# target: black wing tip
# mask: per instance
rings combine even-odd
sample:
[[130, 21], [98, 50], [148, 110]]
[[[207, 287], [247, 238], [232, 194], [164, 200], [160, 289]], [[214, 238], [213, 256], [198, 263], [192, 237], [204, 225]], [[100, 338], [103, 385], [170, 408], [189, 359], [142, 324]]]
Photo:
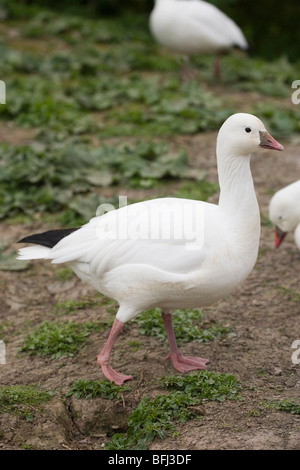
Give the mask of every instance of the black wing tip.
[[64, 229], [52, 230], [41, 233], [31, 235], [23, 238], [16, 243], [30, 243], [44, 246], [50, 248], [54, 247], [60, 240], [69, 235], [75, 231], [79, 228], [71, 228], [69, 229]]

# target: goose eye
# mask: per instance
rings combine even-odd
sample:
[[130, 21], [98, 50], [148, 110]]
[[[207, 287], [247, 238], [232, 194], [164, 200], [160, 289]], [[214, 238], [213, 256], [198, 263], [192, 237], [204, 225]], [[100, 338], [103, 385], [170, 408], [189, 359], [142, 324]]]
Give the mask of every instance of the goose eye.
[[250, 127], [246, 127], [245, 130], [248, 134], [249, 133], [251, 132], [251, 128]]

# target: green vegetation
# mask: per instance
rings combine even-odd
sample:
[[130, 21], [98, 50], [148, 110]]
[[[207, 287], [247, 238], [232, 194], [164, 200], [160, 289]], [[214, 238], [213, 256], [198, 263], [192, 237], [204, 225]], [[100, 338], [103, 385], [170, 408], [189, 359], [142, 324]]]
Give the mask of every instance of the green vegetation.
[[57, 280], [62, 282], [65, 281], [69, 280], [74, 276], [73, 271], [69, 268], [67, 267], [59, 269], [56, 273], [55, 276]]
[[171, 153], [165, 144], [145, 143], [140, 142], [133, 146], [128, 144], [118, 147], [104, 146], [92, 149], [83, 144], [75, 146], [66, 144], [55, 146], [50, 150], [47, 146], [15, 147], [11, 145], [0, 145], [0, 161], [3, 166], [0, 177], [0, 218], [11, 216], [21, 213], [33, 214], [42, 211], [56, 212], [65, 209], [69, 209], [87, 220], [96, 214], [96, 210], [99, 205], [105, 203], [111, 203], [118, 208], [117, 198], [109, 199], [100, 196], [95, 188], [99, 188], [117, 184], [131, 186], [150, 187], [158, 180], [163, 180], [183, 178], [202, 178], [203, 174], [198, 172], [187, 165], [187, 156], [184, 152]]
[[126, 434], [114, 434], [111, 441], [105, 445], [105, 450], [122, 450], [139, 449], [146, 450], [147, 446], [155, 437], [162, 438], [166, 437], [169, 433], [175, 430], [174, 422], [184, 422], [193, 418], [195, 414], [190, 407], [199, 403], [198, 399], [190, 396], [186, 396], [182, 393], [175, 392], [169, 395], [159, 395], [153, 400], [149, 397], [144, 397], [131, 415], [128, 421], [128, 429]]
[[90, 308], [95, 306], [99, 306], [103, 304], [103, 298], [99, 296], [99, 298], [93, 297], [95, 298], [85, 298], [78, 300], [66, 300], [62, 302], [58, 302], [54, 307], [54, 313], [57, 315], [71, 314], [79, 310]]
[[[43, 212], [60, 213], [59, 222], [64, 225], [82, 224], [94, 215], [98, 205], [107, 202], [117, 206], [117, 197], [103, 197], [103, 188], [114, 187], [113, 194], [119, 193], [117, 187], [148, 188], [171, 181], [182, 181], [177, 197], [207, 198], [219, 189], [215, 182], [205, 181], [203, 171], [188, 164], [188, 155], [178, 147], [175, 152], [165, 141], [171, 136], [188, 135], [209, 130], [217, 130], [223, 121], [234, 112], [242, 110], [240, 101], [235, 104], [236, 91], [254, 91], [258, 96], [264, 96], [263, 104], [259, 98], [248, 104], [247, 110], [260, 116], [271, 131], [281, 138], [300, 131], [300, 109], [290, 105], [291, 84], [300, 73], [299, 63], [291, 63], [284, 57], [268, 62], [259, 58], [231, 53], [222, 59], [222, 83], [233, 94], [230, 103], [212, 84], [213, 56], [197, 57], [191, 62], [199, 76], [188, 83], [181, 83], [179, 61], [156, 44], [150, 36], [146, 16], [132, 15], [123, 17], [90, 19], [83, 17], [33, 9], [10, 2], [11, 18], [18, 18], [17, 27], [19, 36], [0, 44], [1, 57], [0, 76], [7, 85], [7, 103], [0, 106], [0, 121], [4, 127], [13, 124], [12, 133], [21, 128], [36, 132], [28, 144], [18, 143], [18, 139], [13, 139], [14, 144], [0, 143], [0, 218], [14, 217], [24, 213], [30, 216]], [[9, 19], [1, 25], [4, 31], [16, 22]], [[25, 15], [26, 8], [32, 13]]]
[[190, 199], [201, 200], [206, 201], [212, 196], [219, 191], [219, 184], [205, 180], [194, 182], [186, 182], [182, 184], [175, 195], [176, 197]]
[[284, 399], [279, 402], [273, 402], [272, 405], [273, 406], [278, 410], [280, 411], [291, 412], [289, 413], [300, 415], [300, 404], [292, 400], [288, 399]]
[[[243, 2], [235, 0], [209, 0], [232, 18], [241, 27], [253, 49], [252, 53], [268, 59], [285, 55], [294, 60], [298, 60], [298, 51], [297, 47], [300, 37], [294, 21], [300, 15], [300, 6], [292, 0], [287, 0], [283, 3], [278, 0], [265, 0], [263, 4], [255, 3], [251, 5], [251, 9], [245, 7]], [[121, 0], [101, 0], [101, 2], [80, 0], [73, 1], [67, 0], [62, 3], [57, 0], [43, 0], [42, 5], [61, 13], [63, 9], [72, 14], [78, 13], [82, 16], [96, 17], [100, 24], [99, 28], [82, 28], [81, 24], [76, 17], [72, 17], [73, 26], [77, 26], [81, 34], [85, 33], [85, 37], [92, 34], [102, 40], [111, 38], [111, 31], [101, 25], [101, 19], [106, 15], [114, 15], [118, 17], [122, 15], [124, 24], [120, 24], [119, 35], [135, 35], [128, 26], [135, 22], [143, 23], [143, 29], [147, 31], [147, 17], [153, 6], [153, 0], [129, 0], [125, 2]], [[40, 24], [36, 24], [32, 18], [41, 9], [41, 2], [37, 0], [27, 0], [26, 3], [12, 0], [1, 0], [2, 14], [15, 19], [24, 18], [31, 22], [30, 29], [32, 33], [39, 30]], [[68, 32], [68, 23], [62, 18], [60, 22], [56, 19], [53, 26], [51, 20], [45, 23], [42, 32], [54, 34]], [[115, 36], [119, 32], [116, 27]], [[144, 16], [138, 15], [144, 12]]]
[[114, 434], [111, 441], [106, 444], [105, 449], [112, 450], [146, 449], [149, 444], [155, 437], [164, 438], [171, 432], [175, 432], [176, 428], [176, 424], [184, 422], [199, 416], [199, 404], [203, 399], [223, 401], [226, 398], [237, 398], [240, 385], [234, 376], [204, 371], [200, 371], [192, 375], [186, 376], [181, 376], [163, 377], [160, 382], [160, 385], [167, 390], [173, 390], [168, 394], [163, 394], [157, 395], [153, 400], [149, 397], [144, 397], [128, 419], [128, 429], [126, 434]]
[[[193, 323], [197, 322], [203, 324], [204, 320], [204, 316], [201, 310], [197, 309], [174, 310], [173, 319], [174, 331], [179, 345], [180, 342], [199, 341], [206, 343], [218, 337], [220, 337], [230, 332], [229, 328], [221, 326], [212, 326], [201, 328]], [[153, 336], [161, 340], [166, 340], [167, 338], [161, 315], [161, 310], [157, 308], [145, 311], [135, 319], [139, 326], [141, 335]]]
[[231, 399], [240, 398], [239, 392], [242, 387], [234, 375], [228, 374], [222, 374], [206, 371], [201, 371], [192, 375], [180, 376], [167, 376], [160, 379], [160, 384], [165, 388], [169, 390], [171, 389], [180, 391], [191, 395], [200, 397], [203, 399], [214, 400], [222, 402], [227, 398]]
[[43, 405], [49, 401], [54, 394], [31, 385], [14, 385], [1, 388], [0, 386], [0, 413], [10, 413], [21, 417], [27, 420], [32, 421], [36, 412], [43, 410]]
[[73, 396], [78, 399], [84, 398], [88, 400], [93, 398], [100, 397], [105, 398], [110, 400], [119, 398], [122, 393], [130, 390], [130, 388], [126, 386], [117, 386], [113, 383], [106, 380], [100, 381], [96, 381], [80, 379], [75, 381], [72, 388], [66, 396]]
[[64, 357], [71, 357], [76, 356], [79, 350], [86, 342], [92, 331], [100, 331], [108, 325], [104, 322], [98, 323], [91, 323], [79, 324], [72, 321], [64, 322], [52, 322], [45, 321], [32, 333], [28, 335], [24, 345], [21, 347], [20, 351], [29, 353], [31, 355], [48, 356], [52, 359], [56, 359]]

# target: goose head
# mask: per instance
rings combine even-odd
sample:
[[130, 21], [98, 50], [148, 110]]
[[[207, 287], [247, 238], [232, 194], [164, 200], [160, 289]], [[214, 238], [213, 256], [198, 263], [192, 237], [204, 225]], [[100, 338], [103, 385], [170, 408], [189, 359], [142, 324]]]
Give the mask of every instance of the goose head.
[[217, 153], [227, 154], [229, 156], [247, 156], [262, 148], [267, 149], [278, 150], [280, 151], [284, 149], [282, 145], [275, 140], [269, 133], [260, 119], [253, 115], [245, 113], [238, 113], [229, 117], [224, 123], [220, 129], [217, 140]]
[[281, 244], [289, 232], [295, 232], [295, 239], [297, 246], [300, 245], [300, 207], [298, 203], [300, 195], [300, 181], [291, 184], [275, 193], [270, 202], [269, 207], [269, 218], [275, 227], [275, 247], [278, 248]]

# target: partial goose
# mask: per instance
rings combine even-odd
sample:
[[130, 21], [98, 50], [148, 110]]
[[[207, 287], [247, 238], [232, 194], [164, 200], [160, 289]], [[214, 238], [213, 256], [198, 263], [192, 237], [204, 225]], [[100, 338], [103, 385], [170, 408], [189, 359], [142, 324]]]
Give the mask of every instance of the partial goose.
[[286, 236], [290, 232], [294, 232], [295, 243], [300, 251], [300, 180], [299, 180], [281, 189], [274, 194], [270, 201], [269, 208], [269, 217], [275, 228], [275, 247], [279, 247]]
[[34, 243], [39, 245], [19, 249], [19, 259], [51, 259], [53, 263], [67, 263], [80, 278], [105, 295], [118, 301], [119, 309], [108, 339], [98, 357], [98, 362], [106, 378], [120, 385], [133, 377], [122, 374], [111, 367], [110, 360], [112, 349], [125, 323], [137, 316], [143, 311], [155, 307], [160, 307], [170, 346], [170, 358], [175, 368], [181, 372], [197, 369], [205, 369], [208, 360], [196, 357], [184, 357], [178, 349], [172, 325], [172, 311], [177, 308], [192, 308], [210, 305], [231, 292], [249, 275], [256, 261], [260, 235], [260, 216], [250, 168], [250, 154], [262, 148], [283, 150], [282, 146], [267, 132], [262, 122], [253, 115], [241, 113], [233, 115], [226, 120], [219, 131], [217, 141], [217, 161], [221, 194], [218, 205], [195, 200], [164, 198], [133, 204], [92, 219], [85, 225], [69, 234], [66, 230], [48, 232], [23, 238], [20, 242]]
[[[150, 15], [149, 24], [150, 30], [156, 41], [168, 49], [186, 57], [197, 55], [213, 53], [221, 53], [236, 47], [244, 50], [248, 49], [248, 43], [241, 29], [236, 25], [234, 21], [212, 4], [199, 0], [155, 0], [155, 5]], [[215, 74], [218, 79], [220, 73], [219, 66], [219, 57], [217, 57], [215, 68]]]

